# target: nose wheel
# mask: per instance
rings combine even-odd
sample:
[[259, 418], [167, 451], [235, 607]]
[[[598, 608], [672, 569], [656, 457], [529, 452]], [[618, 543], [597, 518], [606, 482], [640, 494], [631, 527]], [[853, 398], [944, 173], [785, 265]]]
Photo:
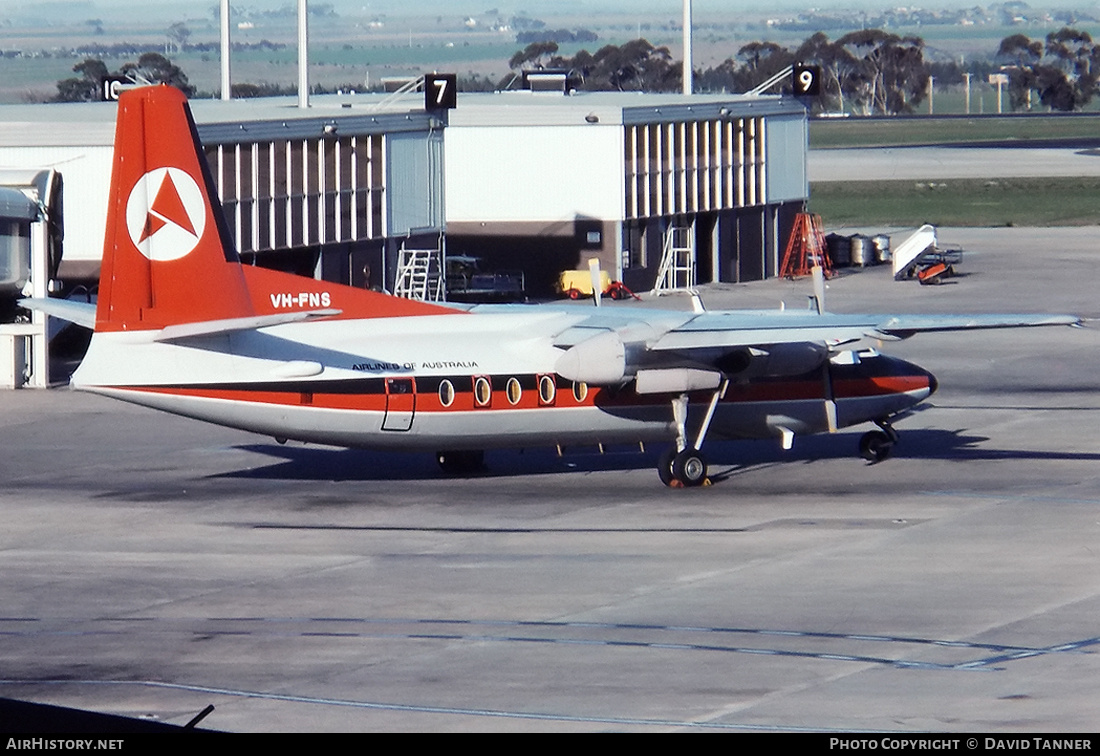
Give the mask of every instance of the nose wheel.
[[871, 431], [863, 435], [860, 440], [859, 447], [860, 456], [871, 463], [876, 463], [884, 461], [890, 457], [893, 451], [894, 444], [898, 441], [898, 434], [887, 420], [880, 420], [875, 423], [882, 429], [877, 431]]

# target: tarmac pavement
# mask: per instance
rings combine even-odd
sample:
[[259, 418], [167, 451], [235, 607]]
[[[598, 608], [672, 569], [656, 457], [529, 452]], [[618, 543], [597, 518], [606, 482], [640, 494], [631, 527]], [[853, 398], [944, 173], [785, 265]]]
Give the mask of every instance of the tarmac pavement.
[[[882, 349], [936, 372], [941, 390], [897, 428], [903, 434], [893, 459], [872, 466], [855, 455], [860, 429], [798, 440], [788, 453], [775, 441], [708, 445], [714, 486], [670, 491], [656, 480], [656, 449], [491, 452], [486, 476], [444, 478], [430, 457], [286, 444], [66, 390], [0, 392], [0, 428], [6, 443], [0, 462], [0, 696], [183, 724], [208, 704], [216, 706], [202, 726], [225, 731], [634, 731], [1093, 732], [1100, 717], [1100, 330], [1063, 327], [918, 336]], [[938, 288], [893, 281], [885, 267], [847, 272], [828, 283], [828, 307], [837, 311], [930, 312], [1063, 312], [1099, 317], [1096, 228], [941, 230], [941, 240], [966, 249], [959, 277]], [[807, 280], [705, 287], [708, 307], [806, 306]], [[687, 301], [664, 297], [658, 307], [688, 307]]]

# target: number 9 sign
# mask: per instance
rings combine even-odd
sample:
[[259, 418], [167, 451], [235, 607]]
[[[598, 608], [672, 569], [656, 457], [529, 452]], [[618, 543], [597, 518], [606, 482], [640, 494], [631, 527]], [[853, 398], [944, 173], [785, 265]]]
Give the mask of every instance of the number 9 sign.
[[820, 67], [798, 63], [793, 66], [792, 71], [792, 87], [795, 95], [800, 97], [805, 96], [810, 97], [817, 96], [820, 91]]

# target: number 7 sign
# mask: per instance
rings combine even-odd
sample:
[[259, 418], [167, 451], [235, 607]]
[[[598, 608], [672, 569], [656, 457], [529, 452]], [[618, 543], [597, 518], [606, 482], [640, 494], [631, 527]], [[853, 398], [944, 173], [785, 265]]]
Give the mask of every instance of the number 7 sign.
[[425, 106], [426, 110], [451, 109], [456, 108], [457, 100], [457, 76], [453, 74], [426, 74], [424, 78]]

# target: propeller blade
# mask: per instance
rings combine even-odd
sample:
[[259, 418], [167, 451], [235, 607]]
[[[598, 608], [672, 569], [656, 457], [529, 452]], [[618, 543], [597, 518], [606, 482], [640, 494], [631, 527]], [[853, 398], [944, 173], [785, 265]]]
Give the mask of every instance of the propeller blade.
[[815, 305], [818, 314], [822, 314], [825, 310], [825, 292], [824, 273], [823, 268], [819, 265], [815, 265], [812, 269], [813, 286]]
[[592, 258], [588, 261], [591, 278], [594, 302], [596, 307], [600, 307], [602, 293], [601, 278], [600, 263], [598, 258]]
[[824, 408], [827, 426], [829, 433], [836, 433], [838, 429], [837, 407], [834, 395], [831, 377], [831, 368], [830, 361], [828, 359], [822, 364], [823, 384]]

